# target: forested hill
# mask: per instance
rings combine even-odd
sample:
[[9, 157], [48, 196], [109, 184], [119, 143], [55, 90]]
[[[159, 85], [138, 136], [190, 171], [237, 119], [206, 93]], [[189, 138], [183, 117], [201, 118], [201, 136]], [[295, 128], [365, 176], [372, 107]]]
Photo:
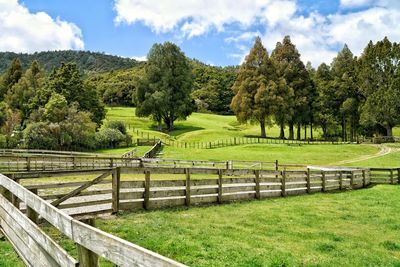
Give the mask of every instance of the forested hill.
[[32, 54], [19, 54], [11, 52], [0, 52], [0, 74], [5, 72], [14, 58], [19, 58], [21, 62], [23, 69], [28, 69], [33, 60], [37, 60], [42, 68], [47, 72], [59, 67], [62, 62], [73, 62], [77, 64], [79, 69], [84, 73], [103, 72], [131, 68], [136, 66], [141, 63], [133, 59], [126, 58], [94, 52], [66, 50], [67, 51], [57, 51], [39, 52]]

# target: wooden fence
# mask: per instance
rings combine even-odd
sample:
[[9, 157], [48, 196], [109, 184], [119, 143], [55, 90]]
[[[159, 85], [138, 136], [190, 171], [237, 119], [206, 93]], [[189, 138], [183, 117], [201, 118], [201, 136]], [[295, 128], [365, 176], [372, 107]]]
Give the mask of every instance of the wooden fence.
[[[278, 161], [271, 162], [257, 161], [242, 161], [238, 160], [230, 161], [219, 161], [183, 160], [152, 158], [124, 158], [102, 157], [51, 156], [32, 156], [28, 157], [12, 156], [4, 156], [0, 158], [0, 172], [6, 173], [15, 172], [47, 171], [66, 170], [88, 170], [92, 169], [122, 167], [164, 167], [169, 168], [173, 167], [204, 168], [222, 168], [231, 169], [235, 168], [260, 169], [278, 169]], [[280, 164], [280, 168], [301, 167], [305, 167], [302, 165]], [[153, 154], [160, 148], [159, 144], [146, 154]]]
[[[25, 179], [35, 179], [25, 187], [43, 199], [77, 217], [84, 217], [107, 213], [115, 213], [122, 210], [144, 209], [194, 204], [245, 200], [319, 192], [324, 192], [332, 190], [355, 189], [367, 186], [372, 182], [368, 169], [361, 169], [334, 171], [315, 171], [307, 169], [300, 171], [282, 170], [284, 171], [243, 169], [188, 168], [119, 168], [91, 171], [46, 172], [34, 173], [15, 173], [11, 175], [12, 179], [23, 184]], [[87, 175], [97, 175], [93, 180], [55, 183], [42, 183], [35, 178]], [[159, 180], [163, 175], [176, 176], [177, 179]], [[133, 175], [135, 179], [129, 178]]]
[[[0, 196], [0, 222], [1, 228], [7, 238], [11, 243], [22, 259], [27, 266], [80, 266], [87, 267], [97, 266], [98, 256], [103, 257], [115, 264], [122, 266], [185, 266], [179, 263], [107, 233], [74, 219], [19, 184], [4, 175], [0, 175], [0, 185], [2, 188], [2, 193]], [[45, 220], [78, 245], [79, 259], [77, 260], [72, 257], [44, 232], [36, 223], [39, 216]], [[27, 206], [27, 210], [26, 214], [22, 213], [18, 208], [13, 205], [16, 199]]]
[[370, 168], [371, 177], [371, 181], [372, 183], [383, 184], [387, 183], [390, 184], [400, 184], [400, 168]]
[[156, 158], [157, 155], [160, 151], [162, 147], [162, 143], [161, 140], [158, 140], [152, 147], [151, 149], [144, 154], [142, 158]]

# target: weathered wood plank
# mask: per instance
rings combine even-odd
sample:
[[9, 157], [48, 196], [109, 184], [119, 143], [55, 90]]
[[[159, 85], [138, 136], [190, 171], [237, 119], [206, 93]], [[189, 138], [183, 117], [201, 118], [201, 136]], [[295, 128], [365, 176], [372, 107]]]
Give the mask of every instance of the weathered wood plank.
[[55, 206], [56, 207], [61, 203], [70, 198], [76, 196], [81, 192], [86, 189], [98, 183], [107, 177], [111, 174], [111, 171], [106, 171], [108, 172], [104, 173], [92, 180], [79, 187], [62, 197], [52, 202], [51, 205]]
[[4, 198], [0, 196], [0, 217], [9, 222], [11, 222], [14, 228], [17, 224], [20, 226], [20, 231], [26, 231], [31, 237], [34, 240], [46, 251], [49, 253], [60, 266], [77, 266], [77, 262], [65, 251], [55, 242], [49, 237], [34, 223], [30, 220], [20, 211], [11, 206], [9, 202]]

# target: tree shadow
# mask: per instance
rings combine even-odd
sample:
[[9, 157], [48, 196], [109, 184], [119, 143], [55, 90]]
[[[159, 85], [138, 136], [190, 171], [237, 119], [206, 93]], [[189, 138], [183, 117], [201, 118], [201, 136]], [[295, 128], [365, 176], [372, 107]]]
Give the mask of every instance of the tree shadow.
[[[175, 125], [174, 130], [173, 130], [169, 132], [164, 129], [162, 132], [167, 134], [173, 137], [177, 137], [186, 133], [202, 130], [206, 129], [202, 127], [191, 126], [189, 125], [181, 125], [177, 124], [179, 125]], [[156, 125], [152, 125], [151, 128], [152, 130], [160, 132], [157, 127]]]

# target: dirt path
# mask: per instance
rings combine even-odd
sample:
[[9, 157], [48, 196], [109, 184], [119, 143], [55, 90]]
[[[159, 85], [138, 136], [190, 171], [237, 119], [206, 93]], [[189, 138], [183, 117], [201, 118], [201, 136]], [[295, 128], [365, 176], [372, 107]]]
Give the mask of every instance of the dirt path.
[[369, 145], [375, 147], [376, 147], [380, 149], [376, 154], [372, 155], [367, 155], [361, 156], [357, 158], [339, 161], [332, 164], [330, 165], [343, 165], [351, 163], [363, 161], [374, 158], [380, 157], [395, 152], [400, 151], [400, 149], [398, 148], [392, 148], [387, 146], [383, 144], [379, 144], [381, 145]]

